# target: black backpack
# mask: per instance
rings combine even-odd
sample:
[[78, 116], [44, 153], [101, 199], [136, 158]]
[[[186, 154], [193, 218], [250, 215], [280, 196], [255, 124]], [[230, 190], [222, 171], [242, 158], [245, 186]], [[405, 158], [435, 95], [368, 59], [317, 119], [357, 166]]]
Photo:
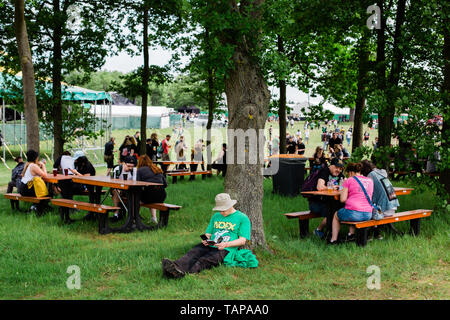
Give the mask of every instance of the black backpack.
[[302, 192], [309, 191], [314, 191], [318, 190], [316, 189], [320, 171], [324, 168], [322, 168], [320, 169], [315, 171], [307, 177], [302, 186]]

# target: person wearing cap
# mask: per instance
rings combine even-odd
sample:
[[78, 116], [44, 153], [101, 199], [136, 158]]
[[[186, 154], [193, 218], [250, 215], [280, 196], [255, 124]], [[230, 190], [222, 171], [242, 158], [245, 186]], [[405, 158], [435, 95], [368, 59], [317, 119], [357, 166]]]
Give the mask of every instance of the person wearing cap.
[[251, 224], [249, 218], [242, 212], [233, 208], [237, 201], [232, 199], [228, 193], [220, 193], [215, 198], [216, 206], [212, 209], [217, 212], [213, 215], [205, 232], [206, 238], [215, 242], [215, 245], [209, 245], [207, 240], [203, 240], [183, 256], [177, 260], [173, 261], [166, 258], [162, 260], [163, 274], [168, 277], [175, 278], [179, 278], [183, 277], [188, 273], [198, 273], [204, 270], [223, 264], [229, 266], [238, 266], [246, 268], [258, 266], [258, 262], [253, 253], [248, 249], [238, 249], [245, 245], [250, 238], [251, 232]]
[[[19, 180], [20, 182], [21, 177], [25, 164], [22, 157], [20, 156], [19, 156], [14, 159], [17, 163], [16, 167], [12, 170], [11, 179], [12, 180], [8, 183], [7, 192], [5, 193], [12, 193], [12, 192], [15, 186], [17, 189], [17, 184]], [[10, 200], [12, 209], [16, 208], [19, 209], [19, 202], [15, 200]]]
[[[338, 237], [339, 234], [341, 221], [347, 221], [356, 222], [367, 221], [372, 218], [372, 206], [367, 197], [368, 197], [372, 200], [374, 187], [374, 183], [372, 179], [361, 174], [363, 167], [362, 163], [348, 163], [346, 170], [349, 178], [343, 183], [343, 188], [340, 192], [340, 202], [345, 203], [345, 207], [341, 208], [334, 213], [332, 224], [332, 236], [328, 244], [339, 244]], [[355, 241], [355, 226], [351, 225], [347, 237], [347, 241]]]
[[[328, 189], [328, 185], [332, 183], [333, 188], [337, 188], [339, 184], [339, 180], [344, 180], [343, 170], [344, 164], [342, 160], [335, 158], [334, 157], [331, 161], [329, 166], [326, 166], [321, 169], [318, 174], [318, 178], [316, 187], [316, 191], [323, 191]], [[329, 209], [326, 201], [320, 196], [318, 197], [312, 197], [308, 199], [310, 211], [316, 213], [320, 214], [324, 218], [316, 229], [315, 228], [314, 234], [320, 238], [323, 238], [324, 234], [322, 230], [326, 226], [327, 222], [327, 213]]]

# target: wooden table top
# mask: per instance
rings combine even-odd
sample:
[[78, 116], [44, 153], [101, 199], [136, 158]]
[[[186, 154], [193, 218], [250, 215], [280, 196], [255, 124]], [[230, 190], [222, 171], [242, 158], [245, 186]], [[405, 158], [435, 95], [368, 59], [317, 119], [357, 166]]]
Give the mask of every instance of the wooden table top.
[[54, 177], [53, 173], [47, 173], [47, 177], [43, 178], [44, 181], [50, 183], [56, 184], [60, 181], [65, 180], [69, 180], [73, 179], [74, 175], [68, 175], [66, 176], [62, 174], [58, 174], [55, 176]]
[[73, 177], [72, 181], [76, 183], [80, 183], [85, 184], [98, 186], [107, 187], [118, 189], [127, 190], [132, 187], [160, 186], [164, 185], [162, 184], [149, 182], [129, 180], [118, 179], [114, 179], [108, 176], [77, 176]]
[[[301, 192], [302, 195], [311, 196], [328, 196], [333, 197], [337, 200], [339, 200], [339, 196], [340, 192], [336, 190], [330, 190], [332, 191], [326, 190], [322, 190], [324, 191], [309, 191]], [[415, 189], [412, 188], [394, 187], [395, 192], [397, 196], [402, 195], [407, 195], [411, 194], [411, 191]]]

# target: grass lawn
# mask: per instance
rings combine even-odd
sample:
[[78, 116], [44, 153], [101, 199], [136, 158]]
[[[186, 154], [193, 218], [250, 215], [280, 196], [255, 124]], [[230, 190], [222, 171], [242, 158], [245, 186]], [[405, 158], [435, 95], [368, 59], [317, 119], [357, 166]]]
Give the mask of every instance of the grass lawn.
[[[307, 202], [303, 197], [288, 198], [272, 194], [272, 180], [265, 179], [264, 215], [265, 235], [271, 251], [255, 251], [261, 265], [255, 269], [245, 269], [222, 266], [177, 280], [162, 277], [161, 258], [177, 259], [200, 241], [199, 235], [204, 233], [212, 213], [215, 195], [223, 191], [223, 178], [214, 176], [205, 180], [181, 181], [174, 185], [169, 184], [167, 202], [184, 206], [181, 210], [171, 214], [167, 228], [163, 230], [120, 234], [98, 235], [96, 222], [78, 222], [71, 225], [62, 225], [56, 210], [42, 217], [11, 212], [8, 200], [0, 199], [0, 299], [200, 299], [219, 297], [225, 299], [450, 299], [449, 272], [449, 215], [445, 213], [434, 214], [422, 221], [421, 234], [417, 237], [407, 235], [400, 237], [384, 232], [384, 240], [374, 240], [362, 249], [351, 242], [340, 246], [329, 246], [312, 236], [303, 240], [298, 239], [298, 222], [286, 219], [281, 213], [307, 210]], [[430, 191], [399, 197], [402, 211], [419, 208], [434, 208], [434, 192]], [[365, 272], [370, 265], [377, 265], [381, 271], [381, 290], [369, 290], [366, 285], [369, 275]], [[71, 290], [66, 287], [68, 277], [67, 268], [72, 265], [79, 266], [81, 274], [81, 290]], [[398, 222], [398, 228], [403, 231], [409, 230], [409, 222]], [[318, 219], [311, 221], [310, 230], [318, 224]], [[82, 217], [85, 213], [78, 213], [76, 217]]]

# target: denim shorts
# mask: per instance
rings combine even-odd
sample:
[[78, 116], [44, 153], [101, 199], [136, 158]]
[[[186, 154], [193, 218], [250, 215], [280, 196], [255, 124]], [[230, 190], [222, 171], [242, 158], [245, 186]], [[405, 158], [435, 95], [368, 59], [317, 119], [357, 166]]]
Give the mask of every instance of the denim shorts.
[[366, 221], [370, 220], [372, 216], [372, 212], [363, 212], [342, 208], [338, 210], [337, 215], [339, 220], [342, 221], [350, 221], [355, 222]]

